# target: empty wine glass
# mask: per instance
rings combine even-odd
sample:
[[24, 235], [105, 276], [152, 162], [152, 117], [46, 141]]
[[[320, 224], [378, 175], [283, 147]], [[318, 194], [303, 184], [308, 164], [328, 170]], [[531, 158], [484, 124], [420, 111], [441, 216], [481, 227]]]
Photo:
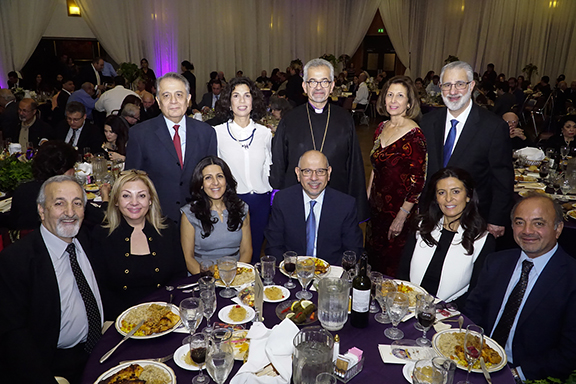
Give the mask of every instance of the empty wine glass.
[[315, 263], [313, 258], [307, 257], [298, 257], [296, 265], [296, 271], [298, 279], [302, 287], [302, 291], [296, 292], [296, 297], [299, 299], [304, 299], [308, 300], [312, 298], [312, 294], [306, 289], [307, 286], [314, 276], [315, 270]]
[[412, 373], [413, 383], [416, 384], [444, 384], [444, 372], [435, 365], [433, 363], [431, 359], [423, 359], [416, 362]]
[[205, 290], [209, 290], [213, 292], [215, 292], [215, 284], [216, 280], [214, 277], [210, 276], [203, 276], [198, 279], [198, 287], [200, 292], [202, 292]]
[[423, 336], [417, 339], [416, 338], [416, 343], [421, 346], [431, 346], [430, 340], [426, 338], [426, 333], [435, 321], [436, 317], [436, 308], [434, 303], [435, 297], [429, 294], [418, 294], [416, 302], [416, 314], [418, 321], [422, 328]]
[[225, 290], [219, 292], [220, 296], [224, 298], [231, 298], [236, 296], [236, 291], [230, 288], [230, 285], [234, 279], [236, 275], [237, 269], [237, 260], [232, 257], [223, 257], [217, 260], [219, 274], [222, 281], [226, 286]]
[[369, 310], [370, 313], [378, 313], [379, 311], [378, 306], [375, 300], [375, 290], [376, 284], [382, 280], [383, 280], [383, 274], [379, 272], [375, 271], [371, 271], [369, 275], [372, 284], [371, 287], [371, 300]]
[[342, 261], [341, 264], [342, 268], [346, 271], [348, 271], [352, 269], [356, 266], [356, 254], [354, 251], [348, 250], [343, 253]]
[[384, 333], [389, 338], [393, 340], [398, 340], [404, 338], [404, 333], [400, 330], [397, 327], [403, 317], [407, 314], [409, 305], [409, 299], [407, 295], [403, 293], [399, 292], [388, 293], [386, 300], [386, 307], [391, 321], [394, 326], [386, 329]]
[[190, 356], [194, 363], [196, 363], [200, 368], [200, 373], [192, 379], [192, 384], [198, 384], [209, 383], [211, 379], [203, 374], [203, 367], [206, 360], [207, 351], [208, 347], [208, 336], [203, 333], [196, 333], [190, 336]]
[[199, 298], [193, 297], [191, 298], [187, 298], [181, 301], [179, 307], [180, 317], [187, 330], [189, 331], [190, 335], [183, 340], [181, 344], [189, 344], [191, 337], [196, 331], [200, 323], [203, 316], [203, 301]]
[[226, 380], [232, 369], [234, 362], [234, 353], [230, 340], [232, 336], [232, 332], [230, 329], [217, 327], [213, 332], [210, 341], [208, 351], [206, 364], [208, 372], [214, 381], [219, 384], [223, 384]]
[[386, 309], [386, 298], [389, 293], [397, 291], [397, 285], [395, 281], [391, 279], [384, 279], [376, 284], [375, 291], [375, 296], [376, 300], [380, 306], [382, 311], [375, 316], [376, 321], [382, 324], [388, 324], [391, 322]]
[[203, 305], [203, 314], [207, 321], [207, 325], [202, 331], [210, 335], [214, 328], [210, 325], [210, 320], [214, 313], [216, 309], [217, 305], [217, 297], [215, 291], [209, 289], [201, 291], [200, 295]]
[[283, 254], [284, 260], [283, 267], [287, 274], [288, 274], [289, 280], [288, 282], [284, 284], [284, 287], [291, 289], [295, 288], [296, 286], [292, 279], [294, 273], [296, 269], [297, 253], [293, 251], [288, 251]]
[[472, 324], [467, 326], [464, 342], [464, 347], [465, 357], [468, 365], [467, 370], [467, 376], [465, 381], [460, 381], [456, 384], [471, 384], [469, 380], [469, 375], [473, 366], [477, 362], [480, 357], [483, 346], [484, 340], [484, 331], [482, 327]]

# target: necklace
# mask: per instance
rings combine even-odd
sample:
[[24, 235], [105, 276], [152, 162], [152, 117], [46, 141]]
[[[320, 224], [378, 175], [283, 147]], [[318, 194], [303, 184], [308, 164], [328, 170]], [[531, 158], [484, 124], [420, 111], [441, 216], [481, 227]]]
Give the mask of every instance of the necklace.
[[[320, 152], [322, 152], [325, 141], [326, 136], [330, 118], [330, 104], [328, 104], [328, 113], [327, 120], [325, 128], [322, 142], [320, 150]], [[306, 108], [307, 112], [310, 130], [313, 146], [314, 150], [317, 150], [312, 126], [311, 121], [309, 110], [309, 109], [308, 105]]]
[[[257, 128], [254, 128], [250, 136], [245, 139], [239, 140], [235, 138], [230, 129], [229, 124], [227, 121], [227, 130], [231, 138], [237, 142], [245, 149], [249, 149], [249, 148], [253, 141], [256, 129]], [[246, 142], [249, 140], [248, 144]]]

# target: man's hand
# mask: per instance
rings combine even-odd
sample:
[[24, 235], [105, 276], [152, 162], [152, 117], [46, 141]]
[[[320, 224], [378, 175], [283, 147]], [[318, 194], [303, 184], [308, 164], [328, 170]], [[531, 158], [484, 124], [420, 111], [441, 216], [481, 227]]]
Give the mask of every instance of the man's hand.
[[510, 138], [518, 137], [523, 140], [526, 140], [526, 137], [523, 130], [520, 128], [512, 128], [514, 129], [510, 129]]
[[505, 227], [491, 224], [488, 224], [487, 227], [487, 231], [493, 235], [496, 238], [503, 236], [505, 231]]

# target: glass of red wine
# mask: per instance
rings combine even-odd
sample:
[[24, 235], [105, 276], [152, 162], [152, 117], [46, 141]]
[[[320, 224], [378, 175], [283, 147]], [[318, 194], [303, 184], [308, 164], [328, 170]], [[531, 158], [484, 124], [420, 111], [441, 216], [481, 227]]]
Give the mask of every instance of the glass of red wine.
[[356, 274], [356, 270], [355, 270], [357, 258], [355, 252], [350, 250], [346, 250], [343, 254], [341, 265], [345, 272], [350, 282], [352, 281]]
[[483, 346], [484, 340], [484, 331], [482, 327], [472, 324], [467, 326], [464, 342], [464, 347], [465, 357], [468, 365], [467, 370], [467, 376], [465, 381], [460, 381], [456, 384], [472, 384], [469, 380], [469, 375], [474, 364], [479, 360]]
[[422, 328], [423, 333], [422, 337], [416, 339], [417, 345], [431, 347], [431, 342], [426, 336], [427, 332], [433, 324], [436, 318], [436, 307], [434, 303], [434, 296], [427, 294], [418, 294], [416, 298], [416, 306], [415, 310], [418, 321]]
[[213, 260], [201, 260], [200, 263], [200, 277], [206, 276], [210, 276], [212, 277], [214, 276], [215, 264]]
[[190, 337], [190, 356], [193, 362], [200, 367], [200, 373], [192, 379], [192, 383], [197, 384], [206, 383], [210, 383], [210, 377], [203, 375], [203, 368], [206, 358], [207, 351], [208, 345], [208, 335], [203, 333], [196, 333]]
[[296, 269], [297, 253], [294, 251], [288, 251], [283, 254], [284, 260], [283, 267], [289, 278], [288, 282], [284, 284], [284, 287], [291, 289], [295, 288], [296, 284], [293, 282], [292, 278]]

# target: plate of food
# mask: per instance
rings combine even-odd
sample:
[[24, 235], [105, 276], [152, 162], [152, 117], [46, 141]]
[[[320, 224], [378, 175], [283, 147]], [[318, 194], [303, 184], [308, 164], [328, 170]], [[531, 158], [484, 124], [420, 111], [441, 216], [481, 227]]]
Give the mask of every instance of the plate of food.
[[529, 193], [533, 192], [540, 193], [544, 195], [549, 196], [544, 190], [540, 189], [533, 189], [531, 190], [527, 190], [519, 192], [519, 195], [522, 197], [526, 197]]
[[406, 293], [410, 302], [409, 307], [412, 312], [416, 305], [416, 296], [419, 294], [426, 294], [427, 292], [421, 287], [408, 281], [398, 280], [394, 280], [397, 284], [397, 288], [398, 292]]
[[136, 339], [148, 339], [162, 336], [171, 332], [179, 326], [181, 322], [178, 307], [172, 304], [166, 307], [167, 303], [163, 302], [150, 302], [134, 306], [126, 310], [116, 319], [115, 326], [118, 332], [125, 336], [142, 320], [146, 320], [141, 327], [131, 338]]
[[576, 220], [576, 210], [571, 210], [567, 212], [567, 216], [571, 218], [572, 219]]
[[200, 366], [195, 363], [192, 359], [190, 355], [190, 344], [186, 344], [179, 347], [174, 353], [173, 358], [175, 363], [180, 367], [186, 370], [195, 371], [200, 371]]
[[275, 312], [277, 316], [280, 320], [284, 320], [286, 318], [290, 318], [296, 325], [303, 326], [315, 323], [318, 319], [316, 306], [311, 301], [305, 300], [292, 300], [288, 301], [284, 301], [277, 306]]
[[234, 360], [244, 361], [248, 357], [248, 353], [249, 345], [250, 341], [246, 337], [248, 333], [248, 330], [237, 330], [233, 332], [232, 339], [231, 337], [230, 341], [232, 345], [234, 353]]
[[290, 292], [286, 287], [275, 285], [270, 286], [264, 286], [264, 292], [263, 299], [265, 302], [276, 303], [284, 301], [290, 297]]
[[87, 200], [94, 200], [97, 196], [96, 194], [91, 192], [87, 192], [86, 194]]
[[[448, 329], [435, 334], [432, 339], [433, 349], [441, 355], [454, 361], [461, 370], [467, 370], [468, 364], [465, 358], [464, 347], [465, 330], [453, 329]], [[494, 340], [484, 335], [484, 345], [482, 349], [482, 354], [489, 372], [496, 372], [503, 368], [507, 363], [507, 358], [504, 349]], [[482, 373], [479, 360], [472, 368], [472, 372]]]
[[[237, 266], [237, 272], [235, 277], [230, 286], [232, 288], [239, 288], [242, 286], [255, 280], [254, 269], [252, 265], [238, 261]], [[225, 285], [222, 281], [221, 282], [217, 264], [214, 270], [214, 277], [216, 280], [216, 286], [221, 287], [225, 287]]]
[[176, 376], [173, 370], [165, 364], [148, 360], [136, 360], [115, 366], [98, 377], [94, 384], [101, 384], [127, 382], [130, 380], [139, 380], [138, 382], [161, 384], [176, 384]]
[[[315, 277], [322, 277], [328, 274], [331, 268], [329, 263], [322, 259], [314, 257], [308, 256], [298, 256], [298, 257], [314, 259], [315, 265]], [[292, 274], [287, 273], [284, 267], [284, 260], [279, 265], [279, 271], [289, 278]], [[292, 277], [296, 277], [295, 271]]]
[[86, 184], [84, 187], [85, 190], [91, 192], [96, 192], [100, 189], [97, 184]]
[[516, 181], [524, 183], [525, 182], [537, 182], [538, 180], [538, 178], [533, 176], [525, 175], [515, 175], [515, 179]]
[[255, 315], [255, 311], [250, 307], [246, 305], [233, 304], [225, 307], [220, 310], [218, 314], [219, 319], [224, 322], [228, 324], [243, 324], [248, 322], [252, 320]]

